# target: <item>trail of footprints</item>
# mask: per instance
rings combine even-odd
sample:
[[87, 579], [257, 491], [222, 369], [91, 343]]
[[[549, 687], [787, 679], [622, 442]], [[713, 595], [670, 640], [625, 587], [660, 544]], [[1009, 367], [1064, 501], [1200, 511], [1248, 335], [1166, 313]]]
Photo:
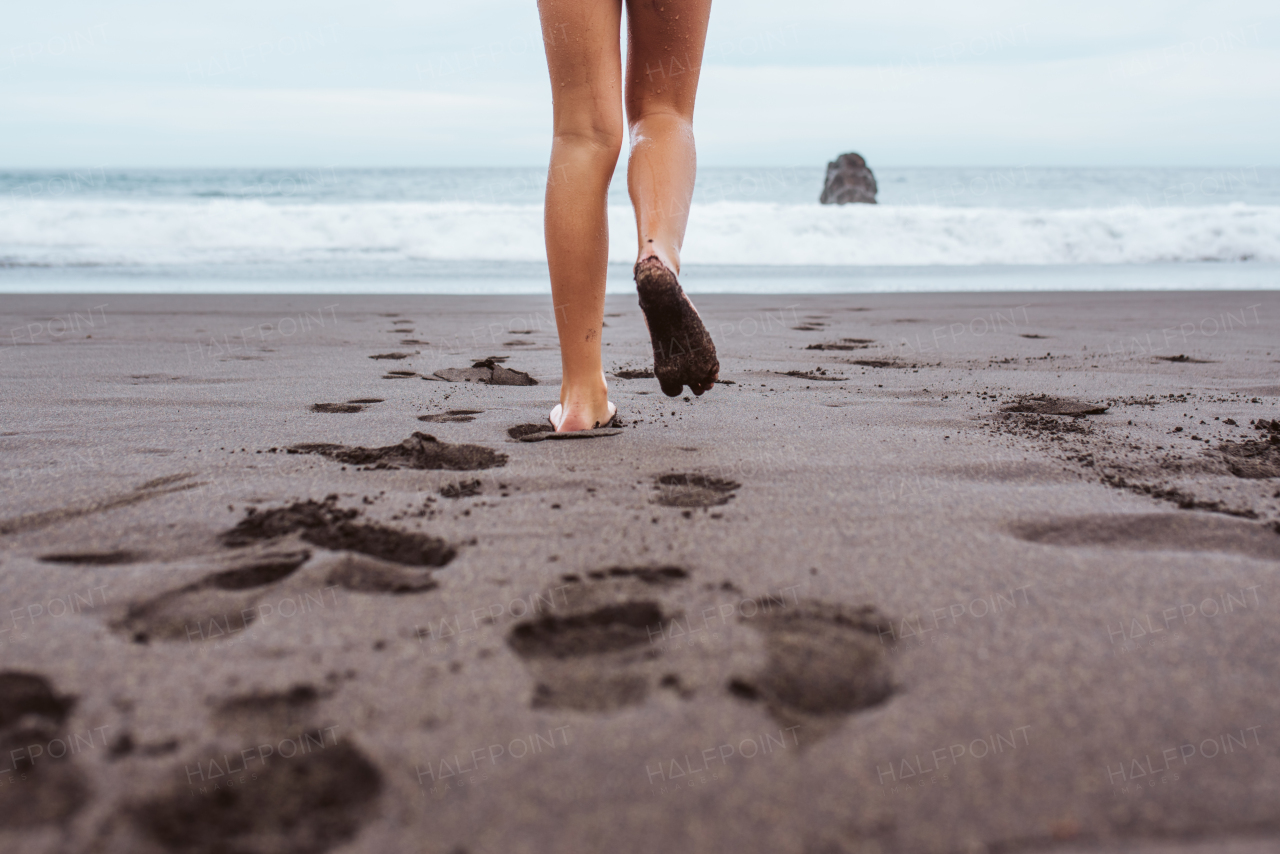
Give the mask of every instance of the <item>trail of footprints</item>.
[[[646, 702], [655, 692], [666, 691], [683, 703], [710, 696], [757, 704], [779, 721], [804, 724], [819, 737], [856, 711], [885, 701], [894, 690], [880, 631], [889, 624], [874, 610], [770, 597], [754, 600], [751, 614], [737, 608], [726, 624], [760, 632], [765, 654], [732, 651], [742, 645], [670, 655], [663, 643], [684, 620], [683, 604], [704, 604], [685, 569], [674, 566], [612, 568], [563, 576], [557, 607], [511, 627], [505, 641], [531, 672], [531, 707], [597, 713]], [[212, 702], [208, 740], [200, 744], [135, 745], [130, 731], [118, 736], [105, 759], [129, 774], [159, 760], [171, 763], [157, 786], [128, 797], [94, 830], [93, 850], [143, 852], [238, 852], [242, 854], [320, 854], [352, 839], [379, 814], [385, 773], [363, 753], [351, 732], [338, 736], [323, 712], [325, 703], [341, 686], [297, 684], [285, 691], [249, 693]], [[247, 595], [291, 576], [309, 560], [307, 550], [283, 550], [279, 531], [305, 543], [308, 529], [321, 541], [355, 522], [328, 502], [310, 502], [248, 517], [223, 537], [230, 544], [266, 538], [271, 547], [250, 561], [212, 574], [198, 582], [132, 607], [128, 631], [143, 627], [155, 638], [173, 638], [175, 622], [202, 613], [200, 596]], [[1, 793], [0, 827], [21, 829], [66, 822], [86, 804], [92, 794], [75, 757], [24, 768], [30, 783]], [[75, 703], [38, 674], [0, 671], [0, 748], [27, 744], [66, 729]], [[286, 738], [308, 747], [284, 761], [258, 763], [239, 774], [239, 785], [221, 785], [234, 769], [221, 765], [247, 745], [273, 745]]]
[[[458, 554], [455, 547], [438, 538], [360, 521], [358, 510], [338, 508], [336, 495], [321, 501], [309, 500], [261, 512], [251, 509], [243, 520], [220, 536], [220, 544], [234, 551], [217, 560], [225, 565], [197, 580], [147, 598], [129, 602], [109, 626], [137, 643], [222, 640], [248, 629], [258, 613], [255, 607], [271, 589], [302, 571], [318, 590], [334, 586], [361, 593], [404, 594], [430, 591], [439, 585], [430, 571], [447, 565]], [[658, 503], [676, 507], [711, 507], [729, 502], [740, 483], [694, 474], [672, 474], [657, 478]], [[45, 561], [89, 564], [114, 563], [141, 556], [123, 553], [45, 555]], [[647, 619], [640, 626], [662, 623], [661, 612], [634, 613], [632, 620]], [[656, 578], [641, 573], [635, 577], [654, 583]], [[629, 612], [625, 607], [618, 615], [623, 622]], [[459, 495], [477, 492], [459, 488]]]
[[[729, 612], [713, 609], [722, 632], [752, 631], [759, 643], [680, 644], [676, 639], [692, 637], [720, 588], [698, 584], [679, 566], [614, 567], [564, 576], [549, 609], [512, 626], [504, 641], [530, 674], [529, 706], [595, 715], [649, 702], [662, 693], [680, 703], [711, 697], [752, 704], [785, 725], [802, 724], [811, 738], [828, 732], [854, 713], [888, 701], [897, 689], [887, 653], [893, 636], [890, 621], [873, 607], [768, 597], [735, 600]], [[349, 737], [327, 735], [324, 703], [338, 688], [299, 684], [283, 692], [246, 694], [218, 701], [210, 711], [214, 745], [136, 745], [127, 731], [111, 746], [108, 762], [141, 762], [179, 753], [166, 784], [116, 810], [100, 833], [103, 850], [318, 854], [353, 839], [376, 814], [385, 785], [382, 772]], [[111, 627], [136, 642], [202, 640], [249, 627], [255, 603], [271, 588], [305, 573], [319, 583], [370, 594], [420, 594], [438, 586], [431, 572], [450, 563], [457, 550], [440, 539], [365, 522], [331, 497], [250, 514], [221, 537], [226, 564], [194, 582], [127, 605]], [[1229, 518], [1167, 514], [1089, 517], [1018, 526], [1013, 535], [1046, 546], [1221, 551], [1280, 561], [1280, 539], [1268, 527]], [[0, 828], [13, 831], [67, 823], [92, 795], [78, 758], [69, 754], [44, 761], [12, 760], [25, 783], [0, 790]], [[67, 732], [77, 698], [60, 694], [41, 674], [0, 670], [0, 756], [21, 756], [21, 748]], [[381, 467], [476, 469], [505, 464], [506, 456], [473, 446], [450, 446], [417, 433], [400, 445], [372, 449], [327, 445], [295, 446], [294, 453], [316, 453], [351, 464]], [[303, 733], [312, 748], [287, 762], [263, 763], [250, 788], [219, 788], [209, 796], [193, 797], [189, 768], [248, 743], [261, 744]], [[731, 501], [741, 484], [693, 472], [657, 477], [655, 503], [676, 508], [714, 507]], [[126, 552], [68, 553], [44, 555], [46, 562], [91, 565], [129, 563], [143, 556]], [[382, 400], [366, 398], [312, 407], [316, 412], [353, 413]], [[470, 422], [477, 410], [453, 410], [419, 419], [431, 422]], [[544, 425], [519, 425], [508, 432], [514, 438]], [[809, 317], [799, 329], [818, 330], [824, 318]]]
[[[757, 705], [784, 726], [800, 725], [810, 738], [821, 738], [854, 713], [890, 700], [896, 688], [887, 653], [892, 624], [875, 609], [771, 596], [747, 600], [730, 585], [696, 585], [689, 572], [678, 566], [614, 567], [563, 576], [549, 610], [519, 622], [506, 632], [506, 643], [530, 674], [530, 707], [597, 714], [652, 701], [662, 691], [679, 703], [719, 697]], [[358, 735], [334, 733], [323, 705], [341, 686], [297, 684], [284, 691], [242, 694], [212, 702], [208, 742], [137, 747], [127, 731], [112, 744], [108, 760], [129, 773], [174, 754], [156, 787], [127, 797], [96, 830], [91, 850], [145, 852], [238, 852], [242, 854], [321, 854], [354, 839], [380, 812], [386, 774], [360, 749]], [[1059, 547], [1204, 548], [1209, 533], [1211, 548], [1280, 560], [1273, 532], [1257, 524], [1205, 517], [1197, 536], [1177, 533], [1186, 520], [1173, 514], [1139, 514], [1127, 519], [1083, 519], [1024, 526], [1014, 532], [1027, 541]], [[239, 566], [214, 573], [187, 589], [241, 593], [288, 578], [306, 558], [303, 552], [282, 550], [278, 534], [321, 540], [350, 533], [359, 523], [329, 502], [311, 502], [249, 517], [223, 536], [229, 544], [266, 540], [274, 548]], [[0, 829], [21, 831], [67, 824], [93, 796], [79, 757], [66, 755], [35, 763], [17, 759], [25, 784], [0, 791]], [[62, 694], [39, 673], [0, 671], [0, 756], [74, 729], [75, 697]], [[745, 644], [672, 649], [671, 640], [687, 635], [722, 589], [736, 594], [729, 613], [716, 608], [721, 629], [754, 631], [760, 642], [755, 651], [734, 651]], [[250, 784], [239, 788], [212, 784], [229, 770], [213, 764], [249, 745], [274, 745], [287, 738], [308, 746], [287, 761], [257, 763]]]
[[[847, 609], [831, 604], [754, 600], [759, 612], [732, 618], [760, 634], [766, 657], [729, 650], [670, 653], [662, 641], [682, 621], [691, 577], [680, 567], [618, 567], [565, 577], [563, 606], [513, 626], [505, 640], [531, 673], [531, 707], [598, 713], [644, 702], [661, 690], [685, 702], [713, 694], [758, 705], [780, 721], [831, 722], [888, 699], [894, 687], [878, 628], [886, 623], [873, 608]], [[103, 850], [317, 854], [352, 839], [375, 814], [385, 784], [382, 773], [349, 738], [326, 738], [321, 708], [331, 690], [298, 684], [287, 691], [222, 699], [211, 711], [215, 745], [137, 745], [128, 731], [116, 739], [107, 755], [110, 763], [150, 762], [177, 753], [170, 782], [118, 810], [98, 832]], [[216, 639], [250, 628], [257, 604], [272, 588], [307, 575], [309, 581], [369, 594], [422, 593], [438, 586], [431, 573], [454, 559], [457, 550], [440, 539], [362, 521], [332, 497], [250, 514], [220, 537], [222, 564], [198, 580], [124, 606], [110, 627], [138, 644]], [[17, 769], [29, 774], [29, 784], [3, 792], [0, 827], [18, 829], [65, 822], [82, 808], [91, 795], [85, 776], [70, 757]], [[37, 673], [0, 672], [0, 755], [64, 728], [76, 704]], [[475, 446], [451, 446], [419, 433], [399, 445], [372, 449], [325, 445], [294, 446], [292, 453], [314, 453], [359, 466], [471, 470], [503, 465], [507, 457]], [[306, 732], [320, 745], [287, 762], [263, 763], [250, 788], [221, 788], [194, 798], [188, 769], [247, 743], [263, 743]], [[677, 508], [713, 507], [730, 501], [741, 484], [694, 473], [658, 477], [656, 503]], [[47, 554], [46, 562], [107, 565], [143, 559], [143, 554], [113, 553]], [[365, 398], [312, 407], [317, 413], [355, 413], [382, 400]], [[420, 419], [435, 422], [470, 422], [476, 410], [454, 410]]]
[[[504, 639], [530, 675], [528, 703], [534, 709], [600, 714], [653, 701], [660, 695], [677, 704], [713, 699], [753, 704], [785, 726], [800, 725], [812, 741], [840, 726], [850, 715], [890, 700], [896, 689], [886, 645], [892, 642], [891, 622], [874, 608], [769, 596], [752, 599], [735, 597], [730, 610], [714, 609], [721, 630], [754, 632], [758, 644], [681, 645], [673, 642], [692, 633], [721, 588], [698, 583], [679, 566], [615, 567], [563, 576], [551, 609], [513, 625]], [[317, 688], [303, 684], [278, 693], [255, 693], [219, 700], [211, 710], [213, 744], [135, 746], [128, 732], [112, 746], [110, 762], [152, 762], [175, 753], [167, 783], [122, 805], [98, 832], [102, 850], [319, 854], [355, 838], [378, 814], [385, 773], [360, 750], [357, 737], [336, 737], [325, 729], [324, 702], [338, 687]], [[441, 541], [365, 523], [330, 498], [250, 514], [221, 538], [235, 553], [235, 563], [174, 591], [131, 605], [119, 629], [157, 639], [189, 639], [187, 624], [246, 601], [312, 565], [314, 550], [343, 550], [321, 565], [324, 580], [367, 592], [419, 592], [433, 588], [430, 571], [451, 561], [454, 549]], [[1174, 514], [1140, 514], [1022, 525], [1013, 534], [1045, 546], [1216, 550], [1280, 560], [1280, 539], [1264, 525], [1204, 516], [1192, 521]], [[4, 791], [0, 827], [16, 830], [66, 823], [80, 811], [92, 795], [76, 756], [22, 766], [28, 784]], [[76, 704], [37, 673], [0, 672], [0, 755], [67, 730]], [[251, 786], [193, 795], [189, 769], [247, 744], [264, 744], [306, 733], [312, 748], [287, 762], [263, 764]], [[115, 557], [75, 555], [76, 560], [111, 562]]]

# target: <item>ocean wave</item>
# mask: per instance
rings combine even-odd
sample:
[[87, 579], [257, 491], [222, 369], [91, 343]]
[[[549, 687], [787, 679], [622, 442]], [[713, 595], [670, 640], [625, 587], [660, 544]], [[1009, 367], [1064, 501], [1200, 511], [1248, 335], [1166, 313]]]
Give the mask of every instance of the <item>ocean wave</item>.
[[[825, 206], [742, 202], [694, 204], [683, 252], [684, 263], [792, 266], [909, 266], [1133, 264], [1165, 262], [1280, 262], [1280, 207], [1238, 204], [1189, 207], [1126, 207], [1062, 209], [957, 208], [934, 206]], [[0, 256], [7, 266], [34, 266], [232, 264], [451, 261], [536, 262], [544, 260], [541, 205], [398, 202], [275, 204], [258, 200], [212, 199], [199, 201], [25, 200], [0, 207]], [[630, 207], [610, 207], [611, 261], [633, 260], [635, 220]]]

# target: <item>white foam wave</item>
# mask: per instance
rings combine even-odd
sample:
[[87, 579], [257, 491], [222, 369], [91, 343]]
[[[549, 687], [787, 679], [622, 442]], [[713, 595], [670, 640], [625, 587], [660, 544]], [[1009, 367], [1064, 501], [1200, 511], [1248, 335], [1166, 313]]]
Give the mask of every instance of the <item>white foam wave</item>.
[[[1044, 210], [981, 208], [798, 205], [742, 202], [719, 202], [693, 206], [683, 257], [687, 264], [928, 266], [933, 265], [1049, 265], [1258, 260], [1280, 262], [1280, 207], [1237, 204], [1193, 207], [1128, 207]], [[274, 204], [256, 200], [213, 199], [197, 201], [22, 201], [0, 207], [0, 265], [144, 265], [162, 264], [311, 263], [332, 260], [541, 262], [544, 258], [541, 206], [402, 202]], [[610, 208], [611, 261], [633, 260], [634, 218], [628, 206]]]

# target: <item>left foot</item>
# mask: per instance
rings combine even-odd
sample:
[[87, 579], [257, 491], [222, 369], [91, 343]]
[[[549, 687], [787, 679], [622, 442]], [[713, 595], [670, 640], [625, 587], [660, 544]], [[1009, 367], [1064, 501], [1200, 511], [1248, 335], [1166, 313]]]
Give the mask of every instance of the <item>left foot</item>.
[[676, 276], [666, 264], [655, 254], [638, 261], [634, 269], [639, 300], [650, 334], [654, 355], [654, 371], [663, 392], [670, 397], [678, 396], [686, 384], [696, 396], [712, 388], [718, 377], [719, 365], [714, 344], [696, 310], [680, 286]]

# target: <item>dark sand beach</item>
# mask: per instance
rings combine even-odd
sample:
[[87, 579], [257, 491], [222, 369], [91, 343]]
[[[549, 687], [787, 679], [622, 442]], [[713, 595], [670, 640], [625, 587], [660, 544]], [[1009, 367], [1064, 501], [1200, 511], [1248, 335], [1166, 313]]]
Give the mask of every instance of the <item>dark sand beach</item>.
[[604, 354], [621, 425], [585, 438], [549, 441], [541, 428], [557, 399], [559, 361], [551, 302], [530, 297], [6, 295], [0, 313], [0, 489], [0, 852], [481, 853], [495, 852], [1265, 852], [1280, 846], [1280, 761], [1276, 693], [1280, 680], [1280, 297], [1274, 292], [703, 296], [696, 301], [718, 345], [721, 383], [700, 399], [661, 395], [635, 297], [609, 297]]

